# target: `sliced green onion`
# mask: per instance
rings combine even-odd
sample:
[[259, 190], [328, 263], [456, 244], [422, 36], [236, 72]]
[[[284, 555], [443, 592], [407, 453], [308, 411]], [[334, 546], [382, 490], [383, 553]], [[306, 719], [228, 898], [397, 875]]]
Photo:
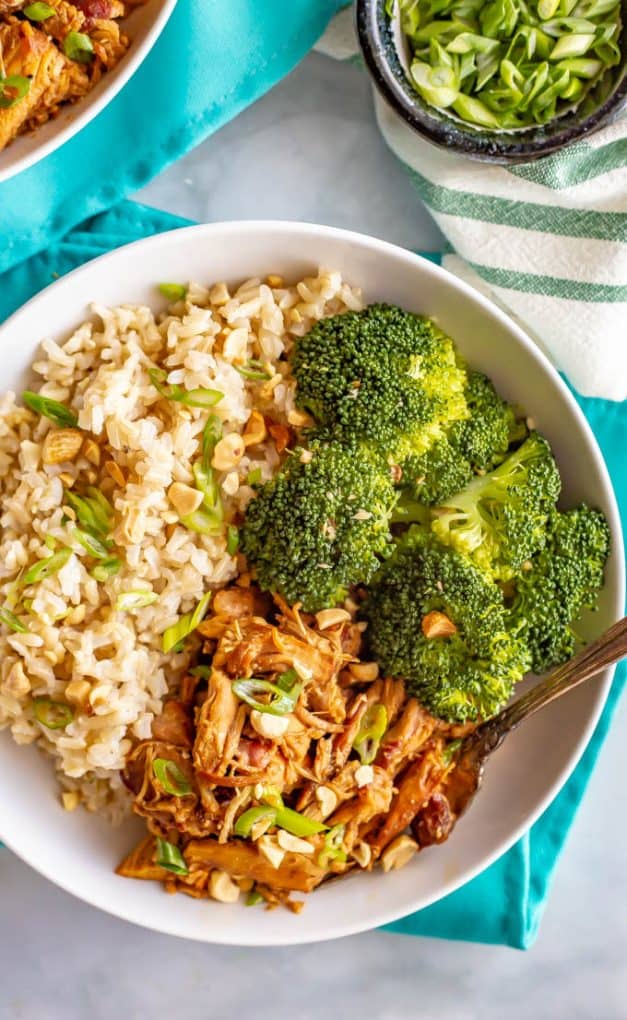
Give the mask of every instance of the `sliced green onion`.
[[203, 430], [201, 447], [202, 451], [202, 466], [204, 471], [208, 473], [211, 466], [211, 461], [215, 447], [221, 436], [222, 432], [222, 423], [216, 415], [209, 415]]
[[100, 562], [90, 571], [90, 575], [99, 582], [106, 582], [109, 578], [114, 576], [120, 571], [122, 564], [120, 559], [116, 557], [108, 557], [107, 559]]
[[128, 612], [151, 605], [159, 599], [159, 595], [153, 591], [147, 590], [137, 590], [121, 593], [118, 597], [115, 604], [115, 610], [123, 612]]
[[221, 518], [201, 507], [192, 513], [181, 518], [181, 523], [190, 530], [196, 533], [216, 536], [222, 534], [223, 528], [223, 523]]
[[157, 836], [156, 841], [156, 850], [155, 863], [166, 870], [178, 875], [184, 875], [188, 874], [188, 868], [181, 852], [177, 846]]
[[346, 852], [343, 847], [343, 841], [345, 833], [345, 827], [342, 823], [332, 827], [326, 835], [323, 848], [320, 853], [318, 859], [318, 863], [321, 868], [326, 868], [330, 862], [334, 861], [345, 862], [347, 858]]
[[111, 543], [104, 543], [93, 535], [84, 530], [74, 526], [71, 533], [74, 538], [82, 545], [89, 555], [97, 559], [104, 560], [108, 559], [110, 555], [110, 549]]
[[223, 509], [219, 487], [216, 481], [212, 470], [205, 470], [202, 464], [198, 462], [193, 465], [194, 480], [199, 491], [203, 493], [203, 505], [209, 513], [215, 517], [217, 521], [222, 521], [223, 513]]
[[460, 748], [462, 743], [461, 738], [450, 742], [444, 749], [442, 753], [442, 761], [444, 765], [448, 766], [456, 755]]
[[227, 552], [230, 556], [234, 556], [237, 552], [239, 545], [239, 530], [233, 525], [228, 525], [227, 527], [226, 548]]
[[276, 825], [295, 836], [300, 837], [308, 837], [327, 830], [327, 826], [295, 811], [287, 807], [276, 808]]
[[74, 717], [74, 711], [71, 706], [63, 702], [53, 700], [47, 697], [37, 697], [33, 699], [33, 709], [35, 717], [39, 723], [50, 729], [65, 729]]
[[377, 703], [368, 707], [362, 719], [353, 747], [359, 755], [362, 764], [372, 764], [377, 754], [381, 740], [387, 728], [388, 722], [387, 710], [383, 704]]
[[152, 383], [161, 396], [172, 401], [181, 403], [187, 406], [203, 408], [209, 408], [214, 406], [222, 400], [224, 396], [222, 392], [214, 389], [200, 388], [186, 390], [179, 385], [166, 383], [167, 374], [163, 369], [151, 368], [148, 373]]
[[178, 797], [186, 796], [193, 792], [191, 784], [185, 774], [175, 762], [164, 758], [158, 758], [153, 760], [153, 771], [162, 788], [169, 794]]
[[265, 899], [261, 893], [254, 887], [248, 894], [245, 901], [245, 906], [250, 907], [255, 906], [261, 903], [266, 903]]
[[268, 827], [276, 821], [276, 809], [269, 805], [260, 805], [251, 808], [244, 812], [237, 820], [234, 826], [234, 834], [243, 838], [248, 838], [251, 834], [253, 827], [258, 823], [266, 820], [270, 823]]
[[192, 675], [204, 679], [208, 679], [210, 676], [212, 671], [212, 667], [208, 665], [200, 665], [190, 669], [189, 672]]
[[0, 622], [6, 625], [12, 631], [20, 633], [26, 633], [28, 629], [11, 610], [6, 607], [0, 607]]
[[260, 467], [253, 468], [248, 473], [246, 481], [249, 486], [254, 487], [260, 485], [262, 481], [262, 471]]
[[110, 513], [106, 512], [101, 502], [94, 497], [81, 497], [70, 490], [66, 490], [64, 496], [65, 501], [75, 512], [79, 522], [85, 529], [102, 539], [106, 538], [112, 527], [112, 509], [109, 505]]
[[167, 299], [171, 302], [176, 302], [185, 298], [187, 293], [187, 287], [182, 284], [172, 283], [160, 283], [158, 286], [159, 292]]
[[64, 404], [30, 391], [24, 391], [22, 397], [24, 404], [34, 412], [46, 417], [59, 427], [76, 427], [78, 422], [77, 416], [68, 408]]
[[7, 109], [12, 107], [25, 97], [30, 90], [31, 84], [31, 79], [25, 76], [19, 75], [13, 75], [3, 78], [0, 77], [0, 109]]
[[24, 15], [31, 21], [38, 22], [42, 22], [55, 15], [55, 10], [48, 4], [39, 0], [36, 2], [32, 3], [25, 7], [23, 10]]
[[[238, 679], [232, 682], [232, 690], [240, 699], [259, 712], [280, 716], [293, 712], [302, 688], [302, 684], [295, 681], [288, 687], [259, 678], [252, 677]], [[260, 701], [254, 696], [258, 694], [270, 694], [270, 700], [266, 702]], [[289, 671], [290, 675], [295, 671]]]
[[70, 59], [76, 62], [83, 63], [88, 63], [93, 59], [94, 49], [91, 39], [87, 34], [73, 31], [68, 33], [63, 41], [63, 53]]
[[72, 554], [72, 549], [68, 547], [64, 547], [51, 556], [36, 562], [23, 576], [23, 583], [25, 586], [37, 583], [57, 573], [65, 564], [69, 559]]
[[244, 378], [255, 381], [266, 381], [270, 379], [271, 375], [264, 367], [262, 362], [257, 359], [251, 359], [241, 366], [232, 365]]
[[212, 592], [207, 592], [198, 603], [194, 611], [184, 615], [172, 626], [166, 629], [162, 636], [162, 644], [163, 652], [167, 654], [187, 637], [191, 633], [198, 627], [207, 612], [212, 595]]

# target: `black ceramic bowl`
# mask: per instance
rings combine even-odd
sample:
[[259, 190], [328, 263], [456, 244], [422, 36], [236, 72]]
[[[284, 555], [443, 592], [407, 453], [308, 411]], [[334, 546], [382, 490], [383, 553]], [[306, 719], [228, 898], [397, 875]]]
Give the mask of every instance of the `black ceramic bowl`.
[[622, 31], [621, 44], [623, 60], [620, 66], [613, 68], [589, 94], [579, 108], [544, 125], [510, 133], [491, 133], [485, 130], [462, 124], [426, 104], [407, 78], [400, 59], [389, 20], [385, 13], [385, 0], [356, 0], [355, 10], [358, 36], [365, 61], [378, 90], [391, 107], [420, 135], [435, 144], [478, 160], [504, 164], [529, 162], [554, 152], [588, 135], [613, 121], [627, 106], [627, 0], [622, 1]]

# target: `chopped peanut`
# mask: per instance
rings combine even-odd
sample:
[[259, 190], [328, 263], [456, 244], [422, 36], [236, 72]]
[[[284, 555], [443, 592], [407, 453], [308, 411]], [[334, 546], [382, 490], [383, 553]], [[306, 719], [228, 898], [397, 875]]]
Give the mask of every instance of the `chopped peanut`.
[[426, 613], [421, 624], [424, 636], [428, 639], [447, 637], [451, 636], [457, 632], [457, 628], [453, 621], [444, 613], [436, 610]]
[[242, 436], [245, 447], [261, 443], [267, 436], [267, 430], [265, 420], [260, 412], [253, 410], [247, 422]]
[[175, 508], [180, 517], [184, 517], [194, 512], [201, 504], [204, 498], [202, 492], [183, 483], [174, 482], [168, 490], [168, 497], [170, 501]]
[[73, 460], [79, 452], [83, 442], [83, 435], [79, 429], [71, 428], [49, 430], [44, 440], [42, 455], [43, 464], [52, 465]]
[[219, 440], [214, 450], [212, 461], [212, 465], [216, 470], [226, 472], [230, 471], [238, 465], [244, 453], [245, 447], [242, 436], [237, 433], [230, 433]]

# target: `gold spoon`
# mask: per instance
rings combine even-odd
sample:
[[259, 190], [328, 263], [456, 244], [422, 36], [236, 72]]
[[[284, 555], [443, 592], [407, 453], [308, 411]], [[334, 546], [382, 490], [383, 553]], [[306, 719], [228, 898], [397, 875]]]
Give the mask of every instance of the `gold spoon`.
[[480, 724], [473, 732], [463, 739], [455, 754], [456, 766], [451, 775], [447, 796], [457, 819], [467, 809], [481, 785], [485, 764], [490, 755], [501, 745], [506, 736], [524, 720], [597, 674], [606, 667], [627, 656], [627, 616], [611, 627], [601, 636], [588, 645], [574, 657], [492, 718]]

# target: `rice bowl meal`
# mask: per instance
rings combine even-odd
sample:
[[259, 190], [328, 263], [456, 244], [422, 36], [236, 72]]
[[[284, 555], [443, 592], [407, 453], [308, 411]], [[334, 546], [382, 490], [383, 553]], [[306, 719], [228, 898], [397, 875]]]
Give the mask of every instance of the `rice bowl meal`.
[[570, 658], [578, 642], [577, 619], [597, 602], [610, 545], [604, 515], [584, 505], [557, 510], [561, 479], [549, 445], [522, 410], [501, 398], [487, 378], [464, 363], [451, 339], [432, 321], [390, 305], [372, 304], [338, 272], [322, 269], [294, 283], [272, 274], [237, 286], [161, 283], [169, 308], [159, 316], [145, 306], [92, 307], [92, 316], [62, 343], [46, 339], [32, 369], [40, 381], [23, 394], [8, 393], [0, 400], [0, 622], [0, 722], [19, 744], [37, 744], [53, 757], [66, 810], [82, 807], [119, 821], [132, 810], [147, 823], [147, 835], [120, 865], [119, 875], [161, 881], [167, 890], [227, 902], [303, 905], [290, 897], [355, 869], [398, 869], [418, 851], [447, 839], [463, 806], [463, 779], [455, 758], [462, 737], [506, 703], [519, 679]]

